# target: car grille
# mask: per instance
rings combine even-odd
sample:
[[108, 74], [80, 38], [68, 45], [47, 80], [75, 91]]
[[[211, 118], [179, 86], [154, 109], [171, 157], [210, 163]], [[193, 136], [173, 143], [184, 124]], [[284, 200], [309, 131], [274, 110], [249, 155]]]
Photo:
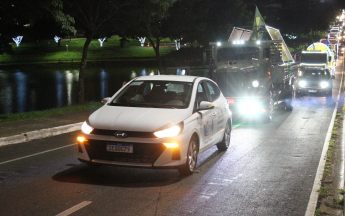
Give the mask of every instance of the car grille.
[[[144, 132], [126, 131], [120, 131], [127, 134], [127, 137], [132, 137], [149, 138], [156, 138], [153, 133], [149, 132]], [[93, 134], [98, 135], [115, 136], [114, 133], [120, 130], [109, 130], [95, 129], [90, 133]]]
[[306, 87], [309, 88], [318, 88], [319, 86], [319, 82], [307, 82]]
[[158, 158], [166, 148], [163, 144], [139, 143], [133, 143], [133, 153], [124, 153], [110, 152], [106, 151], [106, 141], [93, 140], [89, 140], [84, 143], [87, 152], [91, 160], [95, 159], [120, 162], [141, 163], [149, 163], [153, 164]]

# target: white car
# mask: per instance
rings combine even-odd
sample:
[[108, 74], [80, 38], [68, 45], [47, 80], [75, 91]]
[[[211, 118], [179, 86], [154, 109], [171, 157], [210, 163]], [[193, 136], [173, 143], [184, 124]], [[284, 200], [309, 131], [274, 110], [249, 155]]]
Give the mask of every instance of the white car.
[[222, 151], [229, 148], [232, 123], [232, 118], [226, 98], [222, 94], [216, 83], [209, 79], [203, 77], [168, 75], [159, 75], [155, 76], [144, 76], [133, 79], [110, 98], [103, 99], [104, 105], [89, 116], [88, 120], [84, 122], [81, 129], [82, 133], [78, 138], [78, 159], [91, 165], [104, 164], [139, 167], [164, 168], [177, 168], [182, 174], [187, 175], [192, 173], [196, 167], [198, 154], [215, 145]]

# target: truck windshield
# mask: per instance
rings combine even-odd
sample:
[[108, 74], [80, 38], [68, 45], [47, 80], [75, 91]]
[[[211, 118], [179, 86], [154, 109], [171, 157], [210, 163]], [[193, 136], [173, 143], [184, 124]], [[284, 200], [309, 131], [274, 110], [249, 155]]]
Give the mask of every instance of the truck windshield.
[[240, 47], [227, 47], [218, 49], [217, 54], [217, 61], [219, 62], [238, 61], [244, 60], [249, 61], [247, 60], [254, 61], [258, 61], [259, 57], [259, 49], [255, 47], [244, 47], [238, 46]]
[[301, 58], [301, 63], [327, 63], [327, 57], [326, 53], [302, 53]]

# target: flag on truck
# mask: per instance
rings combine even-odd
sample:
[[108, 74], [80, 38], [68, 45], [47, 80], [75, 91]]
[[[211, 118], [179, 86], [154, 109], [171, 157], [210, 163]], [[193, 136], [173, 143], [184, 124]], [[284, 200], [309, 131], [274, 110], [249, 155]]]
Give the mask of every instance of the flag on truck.
[[263, 18], [262, 17], [257, 7], [256, 8], [254, 21], [253, 28], [253, 32], [251, 38], [251, 40], [261, 40], [263, 36], [263, 35], [266, 31], [265, 25], [266, 27], [266, 25]]

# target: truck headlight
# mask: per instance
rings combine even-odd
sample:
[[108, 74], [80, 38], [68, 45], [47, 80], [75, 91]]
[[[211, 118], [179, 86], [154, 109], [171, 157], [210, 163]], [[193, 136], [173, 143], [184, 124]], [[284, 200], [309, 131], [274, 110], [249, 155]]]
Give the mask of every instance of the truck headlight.
[[86, 134], [90, 134], [93, 130], [95, 128], [93, 128], [89, 125], [88, 125], [86, 121], [82, 124], [81, 129], [81, 131]]
[[303, 88], [304, 87], [305, 87], [307, 83], [305, 82], [307, 81], [303, 81], [303, 80], [299, 82], [299, 86]]
[[251, 115], [259, 113], [261, 111], [261, 107], [259, 103], [257, 101], [251, 100], [247, 100], [249, 101], [243, 101], [245, 102], [241, 103], [240, 107], [241, 111], [243, 114], [247, 114]]
[[321, 88], [327, 88], [329, 86], [328, 82], [324, 81], [322, 82], [321, 82], [320, 86], [321, 84]]
[[256, 80], [255, 79], [252, 83], [252, 86], [256, 88], [257, 87], [259, 86], [259, 82]]

